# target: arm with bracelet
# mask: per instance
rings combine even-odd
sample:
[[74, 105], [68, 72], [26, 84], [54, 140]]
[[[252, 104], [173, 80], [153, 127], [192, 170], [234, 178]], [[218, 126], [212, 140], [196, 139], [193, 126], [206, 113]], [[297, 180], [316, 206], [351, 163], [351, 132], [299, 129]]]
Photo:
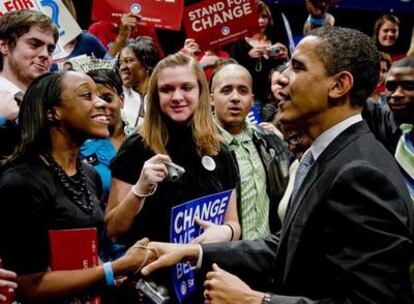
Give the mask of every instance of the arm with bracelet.
[[109, 196], [109, 200], [106, 212], [105, 220], [107, 225], [107, 233], [110, 238], [115, 239], [119, 235], [127, 232], [131, 227], [137, 214], [142, 210], [146, 198], [152, 195], [156, 192], [158, 183], [165, 179], [169, 173], [165, 163], [171, 161], [167, 155], [157, 154], [145, 162], [137, 182], [133, 185], [124, 182], [115, 178], [112, 179], [112, 184]]
[[116, 286], [116, 278], [135, 273], [140, 270], [146, 264], [156, 259], [156, 254], [154, 250], [146, 247], [148, 239], [140, 240], [130, 248], [124, 256], [112, 262], [108, 262], [98, 266], [86, 269], [79, 270], [57, 271], [43, 272], [27, 275], [18, 275], [16, 280], [19, 292], [23, 299], [30, 299], [31, 301], [38, 302], [70, 296], [83, 292], [100, 285], [111, 288]]

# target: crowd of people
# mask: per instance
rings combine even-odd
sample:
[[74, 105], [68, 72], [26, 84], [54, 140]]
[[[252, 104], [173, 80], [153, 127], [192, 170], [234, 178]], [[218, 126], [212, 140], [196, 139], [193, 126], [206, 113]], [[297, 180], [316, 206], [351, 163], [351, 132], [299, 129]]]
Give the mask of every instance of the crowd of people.
[[[376, 21], [372, 37], [357, 30], [335, 26], [335, 17], [328, 13], [330, 0], [305, 0], [309, 16], [304, 22], [304, 36], [292, 53], [284, 43], [273, 40], [274, 23], [271, 11], [265, 3], [257, 1], [258, 29], [242, 39], [220, 49], [202, 50], [196, 40], [187, 37], [178, 53], [165, 55], [152, 31], [139, 26], [140, 16], [127, 12], [117, 24], [100, 20], [64, 47], [68, 55], [58, 63], [53, 58], [59, 35], [57, 27], [49, 17], [38, 11], [24, 9], [5, 13], [0, 18], [0, 300], [22, 303], [88, 303], [95, 296], [103, 303], [145, 303], [145, 296], [130, 283], [142, 277], [168, 289], [168, 303], [181, 303], [170, 270], [179, 262], [189, 263], [194, 272], [197, 289], [184, 303], [344, 303], [414, 303], [414, 28], [411, 48], [404, 52], [397, 48], [401, 23], [396, 15], [386, 14]], [[50, 230], [94, 228], [98, 237], [99, 263], [84, 269], [62, 270], [51, 267]], [[227, 191], [230, 195], [221, 221], [212, 223], [198, 213], [182, 220], [200, 228], [200, 233], [183, 244], [172, 243], [172, 211], [184, 203]], [[75, 61], [77, 55], [88, 55], [85, 65]], [[72, 1], [63, 1], [76, 19]], [[254, 123], [249, 119], [252, 110], [258, 118]]]

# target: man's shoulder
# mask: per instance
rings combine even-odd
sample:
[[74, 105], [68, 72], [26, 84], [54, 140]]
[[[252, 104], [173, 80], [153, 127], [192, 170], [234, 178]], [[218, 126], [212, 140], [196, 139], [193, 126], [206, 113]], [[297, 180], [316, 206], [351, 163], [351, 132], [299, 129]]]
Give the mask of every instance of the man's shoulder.
[[6, 78], [4, 76], [0, 75], [0, 90], [3, 91], [7, 91], [14, 95], [15, 94], [18, 92], [21, 92], [21, 90], [12, 82]]

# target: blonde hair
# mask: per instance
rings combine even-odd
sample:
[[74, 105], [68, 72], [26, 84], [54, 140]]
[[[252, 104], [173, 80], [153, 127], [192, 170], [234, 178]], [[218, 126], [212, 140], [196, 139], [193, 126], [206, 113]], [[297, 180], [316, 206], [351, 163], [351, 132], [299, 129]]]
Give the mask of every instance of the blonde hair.
[[267, 30], [271, 28], [272, 27], [274, 22], [273, 19], [270, 9], [268, 5], [261, 1], [258, 1], [257, 6], [257, 11], [259, 15], [259, 16], [263, 14], [268, 18], [269, 22], [267, 28]]
[[197, 79], [200, 91], [199, 101], [194, 112], [191, 122], [192, 132], [198, 155], [217, 155], [220, 149], [221, 140], [216, 127], [213, 121], [209, 99], [209, 93], [207, 81], [204, 73], [197, 61], [194, 58], [177, 53], [169, 56], [160, 61], [155, 67], [149, 81], [149, 87], [147, 95], [147, 110], [144, 118], [144, 122], [140, 131], [145, 143], [153, 152], [167, 154], [166, 148], [169, 138], [168, 128], [163, 120], [163, 114], [161, 110], [157, 84], [160, 73], [167, 68], [173, 68], [181, 66], [188, 66], [194, 73]]
[[410, 47], [407, 53], [407, 57], [410, 57], [414, 56], [414, 27], [413, 25], [411, 40]]

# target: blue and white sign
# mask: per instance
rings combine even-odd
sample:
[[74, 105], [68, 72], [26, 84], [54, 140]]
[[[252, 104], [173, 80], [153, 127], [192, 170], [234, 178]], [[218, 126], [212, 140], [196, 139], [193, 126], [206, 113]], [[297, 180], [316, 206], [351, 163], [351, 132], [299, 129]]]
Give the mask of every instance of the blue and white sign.
[[[171, 232], [170, 239], [172, 243], [188, 243], [202, 233], [203, 229], [193, 221], [196, 216], [201, 220], [212, 222], [216, 224], [223, 224], [225, 215], [233, 189], [222, 192], [206, 196], [187, 202], [173, 208], [171, 216]], [[192, 268], [188, 263], [177, 263], [173, 269], [173, 281], [176, 293], [180, 303], [196, 290], [194, 275]]]
[[258, 111], [256, 107], [254, 106], [252, 106], [252, 107], [246, 118], [246, 120], [250, 122], [252, 124], [260, 124], [262, 121], [261, 116], [260, 116]]

